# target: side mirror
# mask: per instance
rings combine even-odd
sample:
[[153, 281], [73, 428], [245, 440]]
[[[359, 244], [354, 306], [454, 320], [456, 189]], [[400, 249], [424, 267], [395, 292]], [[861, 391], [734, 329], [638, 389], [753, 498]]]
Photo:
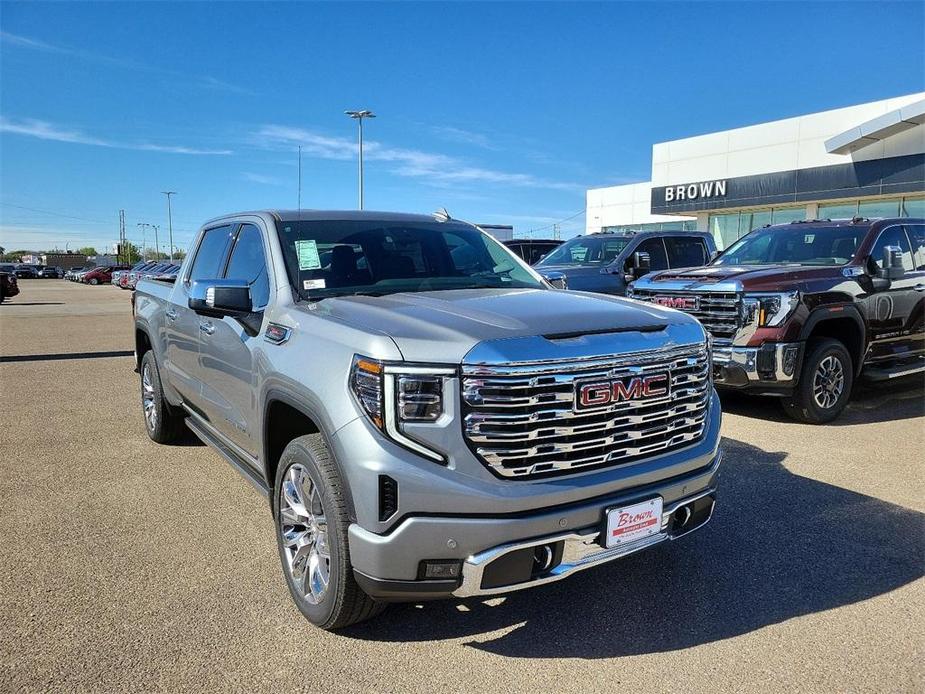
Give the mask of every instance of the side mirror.
[[246, 317], [253, 313], [249, 284], [245, 280], [220, 279], [218, 280], [197, 280], [192, 283], [188, 301], [189, 308], [200, 315], [220, 318], [226, 316], [238, 318]]
[[646, 252], [640, 252], [638, 251], [633, 253], [632, 260], [632, 271], [634, 278], [638, 278], [650, 272], [651, 265], [650, 254]]
[[542, 274], [543, 278], [554, 288], [559, 289], [567, 289], [567, 277], [564, 273], [557, 271], [549, 271]]
[[900, 279], [904, 276], [904, 272], [902, 257], [902, 249], [898, 246], [886, 246], [883, 251], [883, 266], [878, 273], [879, 277], [889, 280], [896, 280]]

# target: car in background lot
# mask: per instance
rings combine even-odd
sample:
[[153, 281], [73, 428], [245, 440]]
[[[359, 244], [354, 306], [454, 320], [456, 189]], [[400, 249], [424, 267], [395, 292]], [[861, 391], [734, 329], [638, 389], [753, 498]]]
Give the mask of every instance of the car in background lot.
[[36, 279], [38, 276], [36, 266], [28, 264], [18, 264], [15, 269], [15, 273], [18, 279]]
[[764, 227], [742, 237], [706, 267], [649, 274], [632, 285], [629, 296], [687, 312], [698, 318], [714, 339], [714, 379], [717, 387], [781, 397], [785, 411], [800, 422], [821, 423], [833, 420], [847, 406], [855, 379], [884, 381], [925, 371], [925, 218], [856, 219], [801, 221]]
[[701, 266], [707, 263], [717, 250], [712, 235], [706, 232], [678, 231], [640, 231], [636, 232], [604, 232], [580, 236], [571, 239], [556, 248], [535, 265], [536, 270], [552, 281], [561, 281], [563, 274], [566, 288], [574, 290], [598, 292], [623, 296], [628, 284], [650, 271]]
[[543, 239], [515, 239], [513, 240], [504, 241], [505, 245], [530, 265], [534, 265], [550, 252], [563, 243], [561, 240]]
[[72, 281], [79, 281], [80, 276], [84, 273], [89, 271], [94, 268], [91, 266], [83, 266], [85, 267], [72, 268], [65, 273], [65, 279]]
[[37, 277], [40, 279], [56, 279], [63, 278], [64, 274], [65, 274], [62, 268], [55, 266], [36, 265], [37, 273]]
[[128, 266], [104, 266], [97, 267], [83, 274], [79, 280], [83, 283], [94, 285], [108, 283], [112, 282], [112, 273], [115, 271], [120, 271], [128, 269]]
[[148, 265], [150, 262], [142, 260], [137, 262], [130, 267], [123, 269], [115, 270], [112, 274], [111, 283], [115, 286], [119, 286], [123, 289], [122, 282], [122, 278], [126, 276], [130, 272], [139, 270]]
[[13, 297], [19, 294], [18, 280], [15, 271], [15, 267], [11, 264], [0, 264], [0, 304], [7, 298]]

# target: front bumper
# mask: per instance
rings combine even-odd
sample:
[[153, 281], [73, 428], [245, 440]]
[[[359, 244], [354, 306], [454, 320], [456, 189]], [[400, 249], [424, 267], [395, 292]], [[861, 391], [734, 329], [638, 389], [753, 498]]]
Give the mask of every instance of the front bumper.
[[802, 353], [803, 343], [766, 343], [758, 347], [746, 347], [714, 342], [713, 354], [714, 382], [717, 387], [731, 388], [786, 391], [796, 385]]

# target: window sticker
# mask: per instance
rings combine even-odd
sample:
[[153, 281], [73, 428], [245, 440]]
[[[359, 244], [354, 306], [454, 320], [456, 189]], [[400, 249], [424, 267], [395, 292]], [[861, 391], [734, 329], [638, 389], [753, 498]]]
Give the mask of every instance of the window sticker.
[[296, 240], [295, 242], [300, 271], [308, 270], [321, 269], [321, 264], [319, 254], [315, 240]]
[[808, 234], [804, 235], [804, 243], [807, 244], [812, 244], [814, 240], [815, 236], [814, 234]]
[[325, 279], [311, 279], [303, 281], [303, 289], [306, 290], [319, 289], [323, 289], [326, 287], [326, 283]]

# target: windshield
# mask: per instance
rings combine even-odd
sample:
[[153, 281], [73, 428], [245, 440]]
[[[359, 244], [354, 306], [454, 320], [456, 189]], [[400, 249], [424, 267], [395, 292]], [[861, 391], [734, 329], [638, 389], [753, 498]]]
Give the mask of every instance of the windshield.
[[851, 226], [827, 227], [806, 227], [802, 225], [794, 225], [790, 227], [771, 227], [755, 230], [731, 245], [713, 264], [718, 265], [762, 265], [787, 264], [829, 266], [846, 264], [853, 258], [858, 246], [866, 234], [867, 228]]
[[476, 288], [545, 288], [544, 284], [499, 243], [471, 226], [451, 223], [412, 223], [360, 220], [356, 221], [295, 221], [278, 223], [278, 233], [291, 282], [302, 297], [314, 299], [359, 294], [380, 296], [394, 293]]
[[602, 265], [611, 263], [629, 243], [630, 239], [625, 237], [606, 238], [578, 237], [570, 240], [559, 246], [537, 263], [537, 267], [557, 265]]

